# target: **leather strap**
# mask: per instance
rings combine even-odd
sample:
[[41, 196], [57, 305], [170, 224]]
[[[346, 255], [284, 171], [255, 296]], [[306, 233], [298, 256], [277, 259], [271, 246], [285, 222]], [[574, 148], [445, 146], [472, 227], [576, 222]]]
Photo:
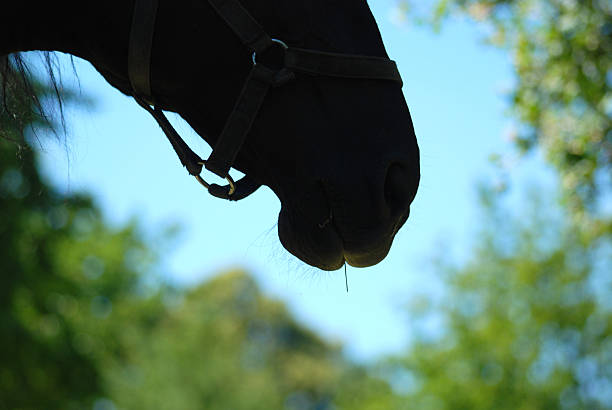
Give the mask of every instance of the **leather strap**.
[[154, 101], [151, 84], [151, 57], [156, 17], [158, 6], [158, 0], [136, 0], [135, 2], [130, 35], [128, 54], [128, 76], [134, 93], [144, 100], [149, 104], [154, 105]]
[[208, 0], [211, 5], [236, 34], [240, 38], [241, 42], [249, 48], [253, 52], [260, 52], [268, 48], [273, 43], [270, 37], [260, 25], [238, 1], [234, 0]]
[[286, 50], [285, 59], [285, 64], [288, 69], [307, 74], [334, 77], [357, 79], [365, 79], [388, 80], [396, 82], [403, 86], [403, 83], [395, 62], [390, 59], [370, 56], [352, 55], [324, 52], [290, 47]]
[[236, 190], [230, 196], [229, 191], [229, 186], [226, 185], [222, 186], [215, 184], [211, 184], [208, 191], [211, 195], [221, 199], [232, 201], [238, 201], [247, 197], [256, 191], [260, 186], [262, 185], [247, 175], [235, 182]]
[[[285, 68], [301, 72], [306, 74], [357, 79], [373, 79], [394, 81], [404, 85], [395, 62], [387, 58], [326, 52], [290, 47], [286, 50], [285, 59]], [[259, 24], [248, 12], [238, 0], [208, 0], [211, 5], [231, 28], [241, 41], [245, 45], [253, 52], [260, 53], [266, 50], [273, 44], [272, 40]]]
[[164, 132], [180, 160], [182, 165], [187, 168], [190, 175], [197, 176], [202, 172], [202, 160], [184, 141], [176, 131], [161, 109], [152, 107], [142, 98], [138, 96], [133, 96], [139, 105], [152, 115], [160, 127]]
[[[129, 80], [133, 90], [133, 96], [139, 105], [152, 115], [164, 132], [183, 166], [187, 168], [189, 174], [197, 177], [201, 174], [204, 162], [184, 141], [177, 132], [159, 107], [155, 106], [151, 83], [151, 57], [155, 24], [158, 5], [158, 0], [135, 0], [134, 11], [128, 49], [128, 72]], [[235, 182], [235, 191], [230, 195], [230, 187], [211, 184], [207, 187], [209, 191], [215, 197], [236, 201], [245, 198], [259, 188], [261, 185], [248, 176], [246, 176]], [[229, 174], [225, 173], [224, 177]]]
[[[164, 132], [183, 166], [186, 167], [190, 175], [198, 177], [201, 173], [204, 162], [184, 141], [176, 131], [167, 118], [159, 108], [153, 108], [145, 101], [142, 98], [134, 96], [139, 105], [152, 115]], [[208, 188], [209, 193], [216, 197], [232, 201], [237, 201], [248, 196], [257, 190], [261, 185], [247, 175], [235, 182], [235, 193], [229, 194], [230, 189], [229, 185], [210, 184]]]
[[217, 141], [211, 154], [204, 164], [207, 169], [221, 177], [225, 177], [228, 173], [253, 124], [268, 91], [273, 85], [277, 86], [294, 77], [290, 74], [283, 70], [279, 71], [271, 70], [257, 63], [251, 70], [234, 108], [226, 122], [223, 130]]

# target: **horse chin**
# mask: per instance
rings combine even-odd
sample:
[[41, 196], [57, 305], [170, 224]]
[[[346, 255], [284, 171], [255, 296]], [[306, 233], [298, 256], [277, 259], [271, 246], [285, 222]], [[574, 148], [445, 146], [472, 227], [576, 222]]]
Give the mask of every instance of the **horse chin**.
[[336, 231], [330, 227], [321, 228], [308, 223], [306, 218], [295, 217], [283, 207], [279, 216], [278, 228], [278, 232], [280, 240], [285, 249], [304, 262], [310, 265], [326, 271], [330, 271], [337, 270], [345, 264], [344, 249], [342, 239]]
[[346, 263], [353, 267], [360, 268], [364, 268], [376, 265], [380, 262], [386, 257], [389, 252], [390, 248], [390, 242], [389, 245], [382, 248], [378, 251], [360, 252], [353, 252], [345, 251], [344, 256]]
[[326, 271], [332, 271], [341, 268], [345, 263], [353, 267], [360, 268], [370, 267], [379, 263], [386, 257], [390, 250], [394, 235], [384, 239], [377, 235], [372, 235], [379, 240], [372, 239], [360, 241], [360, 245], [353, 244], [341, 235], [333, 222], [328, 221], [318, 224], [309, 223], [310, 218], [304, 216], [298, 217], [283, 207], [279, 216], [278, 229], [279, 238], [286, 250], [307, 264]]

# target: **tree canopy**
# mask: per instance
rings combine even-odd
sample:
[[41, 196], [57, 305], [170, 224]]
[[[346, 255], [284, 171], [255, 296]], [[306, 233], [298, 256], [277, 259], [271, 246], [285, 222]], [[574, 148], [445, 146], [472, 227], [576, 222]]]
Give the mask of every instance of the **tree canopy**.
[[461, 266], [450, 266], [443, 259], [438, 265], [438, 273], [445, 283], [445, 295], [435, 298], [427, 297], [412, 308], [411, 321], [437, 320], [443, 331], [435, 335], [416, 333], [416, 341], [403, 356], [389, 362], [389, 369], [405, 374], [406, 399], [417, 408], [442, 409], [545, 409], [612, 408], [612, 291], [609, 274], [612, 270], [612, 240], [601, 246], [586, 245], [567, 221], [567, 213], [550, 211], [555, 208], [554, 201], [541, 194], [532, 194], [528, 212], [517, 215], [505, 208], [500, 197], [490, 191], [483, 191], [482, 227], [469, 262]]
[[436, 271], [445, 284], [445, 294], [437, 299], [425, 298], [411, 317], [414, 321], [419, 311], [423, 321], [434, 320], [444, 329], [435, 336], [416, 333], [417, 339], [404, 355], [388, 362], [389, 374], [403, 374], [405, 397], [415, 403], [415, 408], [468, 409], [511, 408], [534, 409], [612, 408], [612, 297], [610, 284], [612, 268], [612, 215], [605, 210], [612, 188], [612, 5], [608, 0], [436, 0], [425, 3], [404, 0], [400, 3], [408, 15], [441, 29], [448, 19], [463, 15], [484, 28], [483, 35], [491, 45], [505, 49], [512, 57], [515, 80], [508, 99], [511, 116], [516, 123], [515, 146], [522, 154], [538, 148], [559, 173], [561, 203], [556, 203], [557, 193], [545, 190], [525, 197], [527, 209], [511, 211], [504, 207], [503, 195], [487, 189], [482, 190], [481, 228], [468, 264], [450, 267], [447, 260], [438, 260]]
[[[135, 225], [112, 229], [106, 225], [99, 210], [88, 196], [75, 194], [67, 196], [60, 194], [46, 183], [36, 168], [36, 152], [23, 142], [26, 135], [35, 147], [44, 134], [59, 127], [51, 117], [43, 115], [33, 104], [33, 98], [10, 92], [16, 88], [7, 85], [0, 114], [0, 205], [2, 215], [0, 222], [0, 319], [3, 335], [0, 345], [0, 408], [80, 408], [99, 393], [103, 387], [93, 346], [100, 342], [102, 327], [97, 325], [112, 312], [114, 300], [138, 296], [141, 272], [148, 269], [154, 258], [138, 233]], [[43, 101], [56, 91], [36, 82], [37, 99]], [[76, 95], [64, 90], [64, 96], [68, 101]], [[110, 347], [113, 335], [109, 333], [109, 340], [103, 345]], [[17, 77], [11, 76], [2, 80], [11, 81]]]
[[485, 38], [491, 45], [506, 49], [511, 55], [516, 79], [508, 98], [512, 117], [516, 121], [515, 145], [522, 153], [537, 147], [543, 151], [547, 160], [558, 170], [562, 183], [562, 192], [571, 216], [587, 237], [595, 237], [612, 231], [612, 215], [602, 213], [602, 201], [608, 200], [612, 187], [612, 4], [609, 0], [435, 0], [424, 3], [411, 0], [401, 0], [402, 8], [410, 15], [429, 22], [436, 27], [442, 27], [445, 20], [457, 15], [467, 16], [484, 28]]

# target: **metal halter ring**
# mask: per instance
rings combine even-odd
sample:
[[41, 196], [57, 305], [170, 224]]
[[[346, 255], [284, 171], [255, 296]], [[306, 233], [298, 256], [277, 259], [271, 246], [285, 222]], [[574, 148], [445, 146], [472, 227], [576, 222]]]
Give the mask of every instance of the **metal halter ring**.
[[[284, 42], [282, 40], [276, 39], [272, 38], [274, 39], [271, 39], [272, 42], [280, 45], [285, 50], [289, 49], [288, 48], [288, 45]], [[252, 55], [252, 59], [253, 65], [256, 65], [257, 63], [256, 59], [257, 55], [257, 53], [255, 50]]]
[[[236, 187], [235, 182], [229, 174], [224, 177], [227, 182], [228, 182], [229, 186], [228, 197], [230, 197], [236, 191]], [[203, 186], [208, 190], [210, 189], [211, 184], [207, 183], [200, 175], [194, 175], [195, 179]], [[200, 165], [204, 166], [206, 164], [203, 162], [199, 162]]]

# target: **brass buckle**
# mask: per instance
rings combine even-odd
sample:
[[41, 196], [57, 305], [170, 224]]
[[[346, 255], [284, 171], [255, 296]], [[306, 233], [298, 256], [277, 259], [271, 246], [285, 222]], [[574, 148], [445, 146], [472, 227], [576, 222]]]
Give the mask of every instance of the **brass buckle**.
[[[224, 176], [225, 180], [228, 182], [229, 186], [228, 197], [230, 197], [236, 191], [236, 187], [235, 182], [232, 177], [228, 174], [228, 175]], [[211, 184], [210, 184], [203, 179], [200, 175], [194, 175], [195, 179], [203, 186], [208, 190], [210, 189]], [[200, 165], [205, 166], [205, 162], [199, 162]]]

